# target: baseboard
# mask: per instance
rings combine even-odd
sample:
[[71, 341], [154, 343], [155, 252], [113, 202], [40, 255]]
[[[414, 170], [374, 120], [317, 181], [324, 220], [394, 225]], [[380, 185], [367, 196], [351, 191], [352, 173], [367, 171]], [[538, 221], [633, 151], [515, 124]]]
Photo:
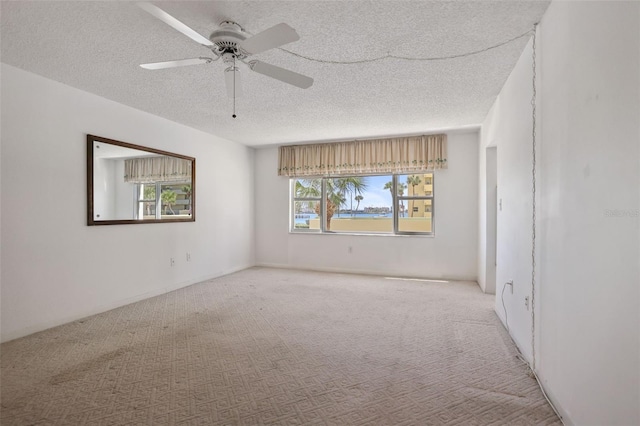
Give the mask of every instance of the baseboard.
[[[543, 373], [538, 369], [535, 370], [539, 380], [539, 385], [547, 396], [561, 417], [561, 422], [565, 425], [570, 426], [574, 426], [575, 424], [571, 419], [569, 414], [558, 401], [553, 391], [549, 387], [545, 385], [546, 381]], [[522, 350], [522, 345], [514, 336], [509, 329], [507, 329], [505, 320], [503, 314], [494, 306], [494, 311], [497, 317], [498, 317], [509, 336], [520, 352], [522, 356], [526, 359], [529, 364], [531, 364], [531, 360], [527, 358]]]
[[507, 327], [504, 315], [504, 312], [494, 306], [494, 312], [498, 317], [509, 336], [518, 349], [520, 353], [526, 360], [529, 364], [532, 361], [528, 355], [523, 349], [522, 343], [512, 334], [510, 329]]
[[459, 276], [448, 276], [442, 277], [424, 276], [401, 274], [390, 272], [383, 272], [345, 268], [316, 267], [316, 266], [295, 265], [282, 264], [259, 262], [255, 266], [281, 269], [302, 270], [320, 272], [325, 272], [351, 274], [390, 277], [404, 278], [411, 279], [418, 279], [440, 281], [464, 281], [477, 283], [477, 277]]
[[560, 415], [562, 423], [567, 426], [575, 426], [576, 423], [572, 420], [570, 414], [558, 403], [558, 399], [555, 395], [553, 391], [546, 385], [546, 380], [543, 373], [540, 371], [536, 372], [541, 383], [541, 385], [548, 398], [551, 400], [554, 406]]
[[177, 283], [149, 292], [139, 294], [102, 305], [96, 307], [92, 309], [88, 309], [73, 315], [62, 317], [54, 321], [46, 321], [16, 330], [8, 332], [3, 332], [0, 338], [0, 343], [6, 342], [55, 327], [118, 308], [143, 300], [158, 296], [164, 294], [192, 285], [231, 274], [252, 267], [253, 265], [229, 269], [212, 275], [203, 276]]

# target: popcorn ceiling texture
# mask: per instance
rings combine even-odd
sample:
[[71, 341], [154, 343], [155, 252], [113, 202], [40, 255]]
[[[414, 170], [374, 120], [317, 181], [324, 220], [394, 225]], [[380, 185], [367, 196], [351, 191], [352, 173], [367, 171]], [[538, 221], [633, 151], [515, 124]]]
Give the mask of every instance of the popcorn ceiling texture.
[[150, 424], [227, 425], [231, 424], [448, 425], [561, 425], [516, 354], [516, 349], [493, 311], [493, 296], [483, 294], [475, 282], [428, 282], [393, 280], [380, 277], [252, 268], [2, 344], [0, 378], [2, 382], [0, 421], [3, 425], [52, 424], [93, 425]]
[[[220, 61], [211, 64], [156, 71], [143, 70], [138, 64], [211, 55], [209, 51], [137, 7], [133, 2], [1, 2], [1, 61], [92, 93], [228, 139], [255, 146], [267, 144], [407, 134], [481, 124], [529, 38], [524, 37], [493, 50], [464, 58], [425, 62], [386, 59], [368, 64], [342, 65], [311, 62], [276, 49], [252, 57], [315, 78], [315, 83], [309, 90], [298, 89], [254, 72], [240, 64], [245, 95], [236, 101], [238, 118], [232, 119], [232, 101], [227, 97], [224, 82], [224, 64]], [[413, 57], [437, 57], [477, 51], [523, 34], [540, 20], [549, 3], [545, 1], [405, 1], [290, 1], [286, 2], [240, 1], [218, 2], [179, 1], [155, 3], [207, 38], [223, 19], [236, 21], [252, 34], [284, 21], [297, 30], [302, 39], [282, 47], [302, 55], [336, 61], [347, 61], [379, 57], [389, 53]]]

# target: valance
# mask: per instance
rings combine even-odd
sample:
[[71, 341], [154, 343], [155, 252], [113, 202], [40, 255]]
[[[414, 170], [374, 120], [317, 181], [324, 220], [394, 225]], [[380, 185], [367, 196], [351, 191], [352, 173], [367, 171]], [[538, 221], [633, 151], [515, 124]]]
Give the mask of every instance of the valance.
[[300, 176], [314, 176], [377, 173], [398, 173], [447, 168], [447, 138], [446, 134], [407, 137], [304, 145], [284, 146], [279, 147], [279, 158], [278, 175], [295, 177]]
[[132, 183], [173, 182], [182, 181], [191, 181], [192, 171], [192, 166], [191, 161], [173, 157], [163, 156], [159, 157], [145, 157], [129, 159], [125, 159], [125, 172], [124, 181]]

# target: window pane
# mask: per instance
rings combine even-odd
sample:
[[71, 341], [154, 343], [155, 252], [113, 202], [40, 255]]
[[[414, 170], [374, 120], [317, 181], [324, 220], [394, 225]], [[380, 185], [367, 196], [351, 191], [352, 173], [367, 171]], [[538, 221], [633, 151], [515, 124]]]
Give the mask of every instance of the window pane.
[[392, 201], [392, 175], [384, 176], [355, 176], [331, 179], [327, 179], [327, 218], [326, 229], [333, 232], [349, 232], [388, 233], [393, 232]]
[[138, 184], [138, 196], [139, 198], [137, 214], [135, 215], [136, 219], [142, 219], [146, 220], [151, 219], [156, 219], [156, 183], [146, 183], [144, 184]]
[[433, 173], [428, 173], [424, 175], [424, 185], [423, 187], [424, 195], [429, 196], [433, 196]]
[[433, 196], [433, 172], [422, 173], [398, 176], [398, 196]]
[[322, 179], [294, 179], [294, 198], [321, 198], [321, 185]]
[[180, 183], [162, 184], [160, 193], [161, 209], [161, 219], [183, 219], [191, 215], [191, 187], [187, 182]]
[[147, 202], [144, 202], [140, 202], [139, 205], [140, 211], [139, 209], [137, 218], [147, 219], [156, 219], [156, 205], [155, 201], [151, 201]]
[[155, 183], [151, 184], [141, 184], [142, 189], [141, 194], [142, 198], [140, 199], [146, 200], [155, 201], [156, 197], [156, 187]]
[[294, 230], [303, 230], [307, 229], [316, 230], [320, 230], [320, 220], [318, 215], [320, 211], [320, 201], [294, 201]]
[[[399, 200], [399, 204], [404, 203], [404, 214], [399, 215], [398, 224], [398, 232], [423, 232], [432, 233], [432, 210], [433, 206], [431, 198], [426, 200]], [[403, 211], [401, 204], [399, 207], [399, 212]]]

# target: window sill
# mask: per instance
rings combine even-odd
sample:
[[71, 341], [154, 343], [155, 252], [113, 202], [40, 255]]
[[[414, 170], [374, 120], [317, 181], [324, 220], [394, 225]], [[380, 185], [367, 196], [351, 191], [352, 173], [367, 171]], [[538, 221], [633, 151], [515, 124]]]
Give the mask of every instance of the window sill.
[[289, 235], [316, 235], [333, 236], [337, 235], [344, 236], [354, 236], [377, 237], [400, 237], [405, 238], [409, 237], [426, 238], [435, 238], [435, 233], [430, 234], [404, 233], [400, 234], [382, 233], [367, 233], [345, 232], [320, 232], [306, 231], [308, 232], [293, 231], [289, 230]]

